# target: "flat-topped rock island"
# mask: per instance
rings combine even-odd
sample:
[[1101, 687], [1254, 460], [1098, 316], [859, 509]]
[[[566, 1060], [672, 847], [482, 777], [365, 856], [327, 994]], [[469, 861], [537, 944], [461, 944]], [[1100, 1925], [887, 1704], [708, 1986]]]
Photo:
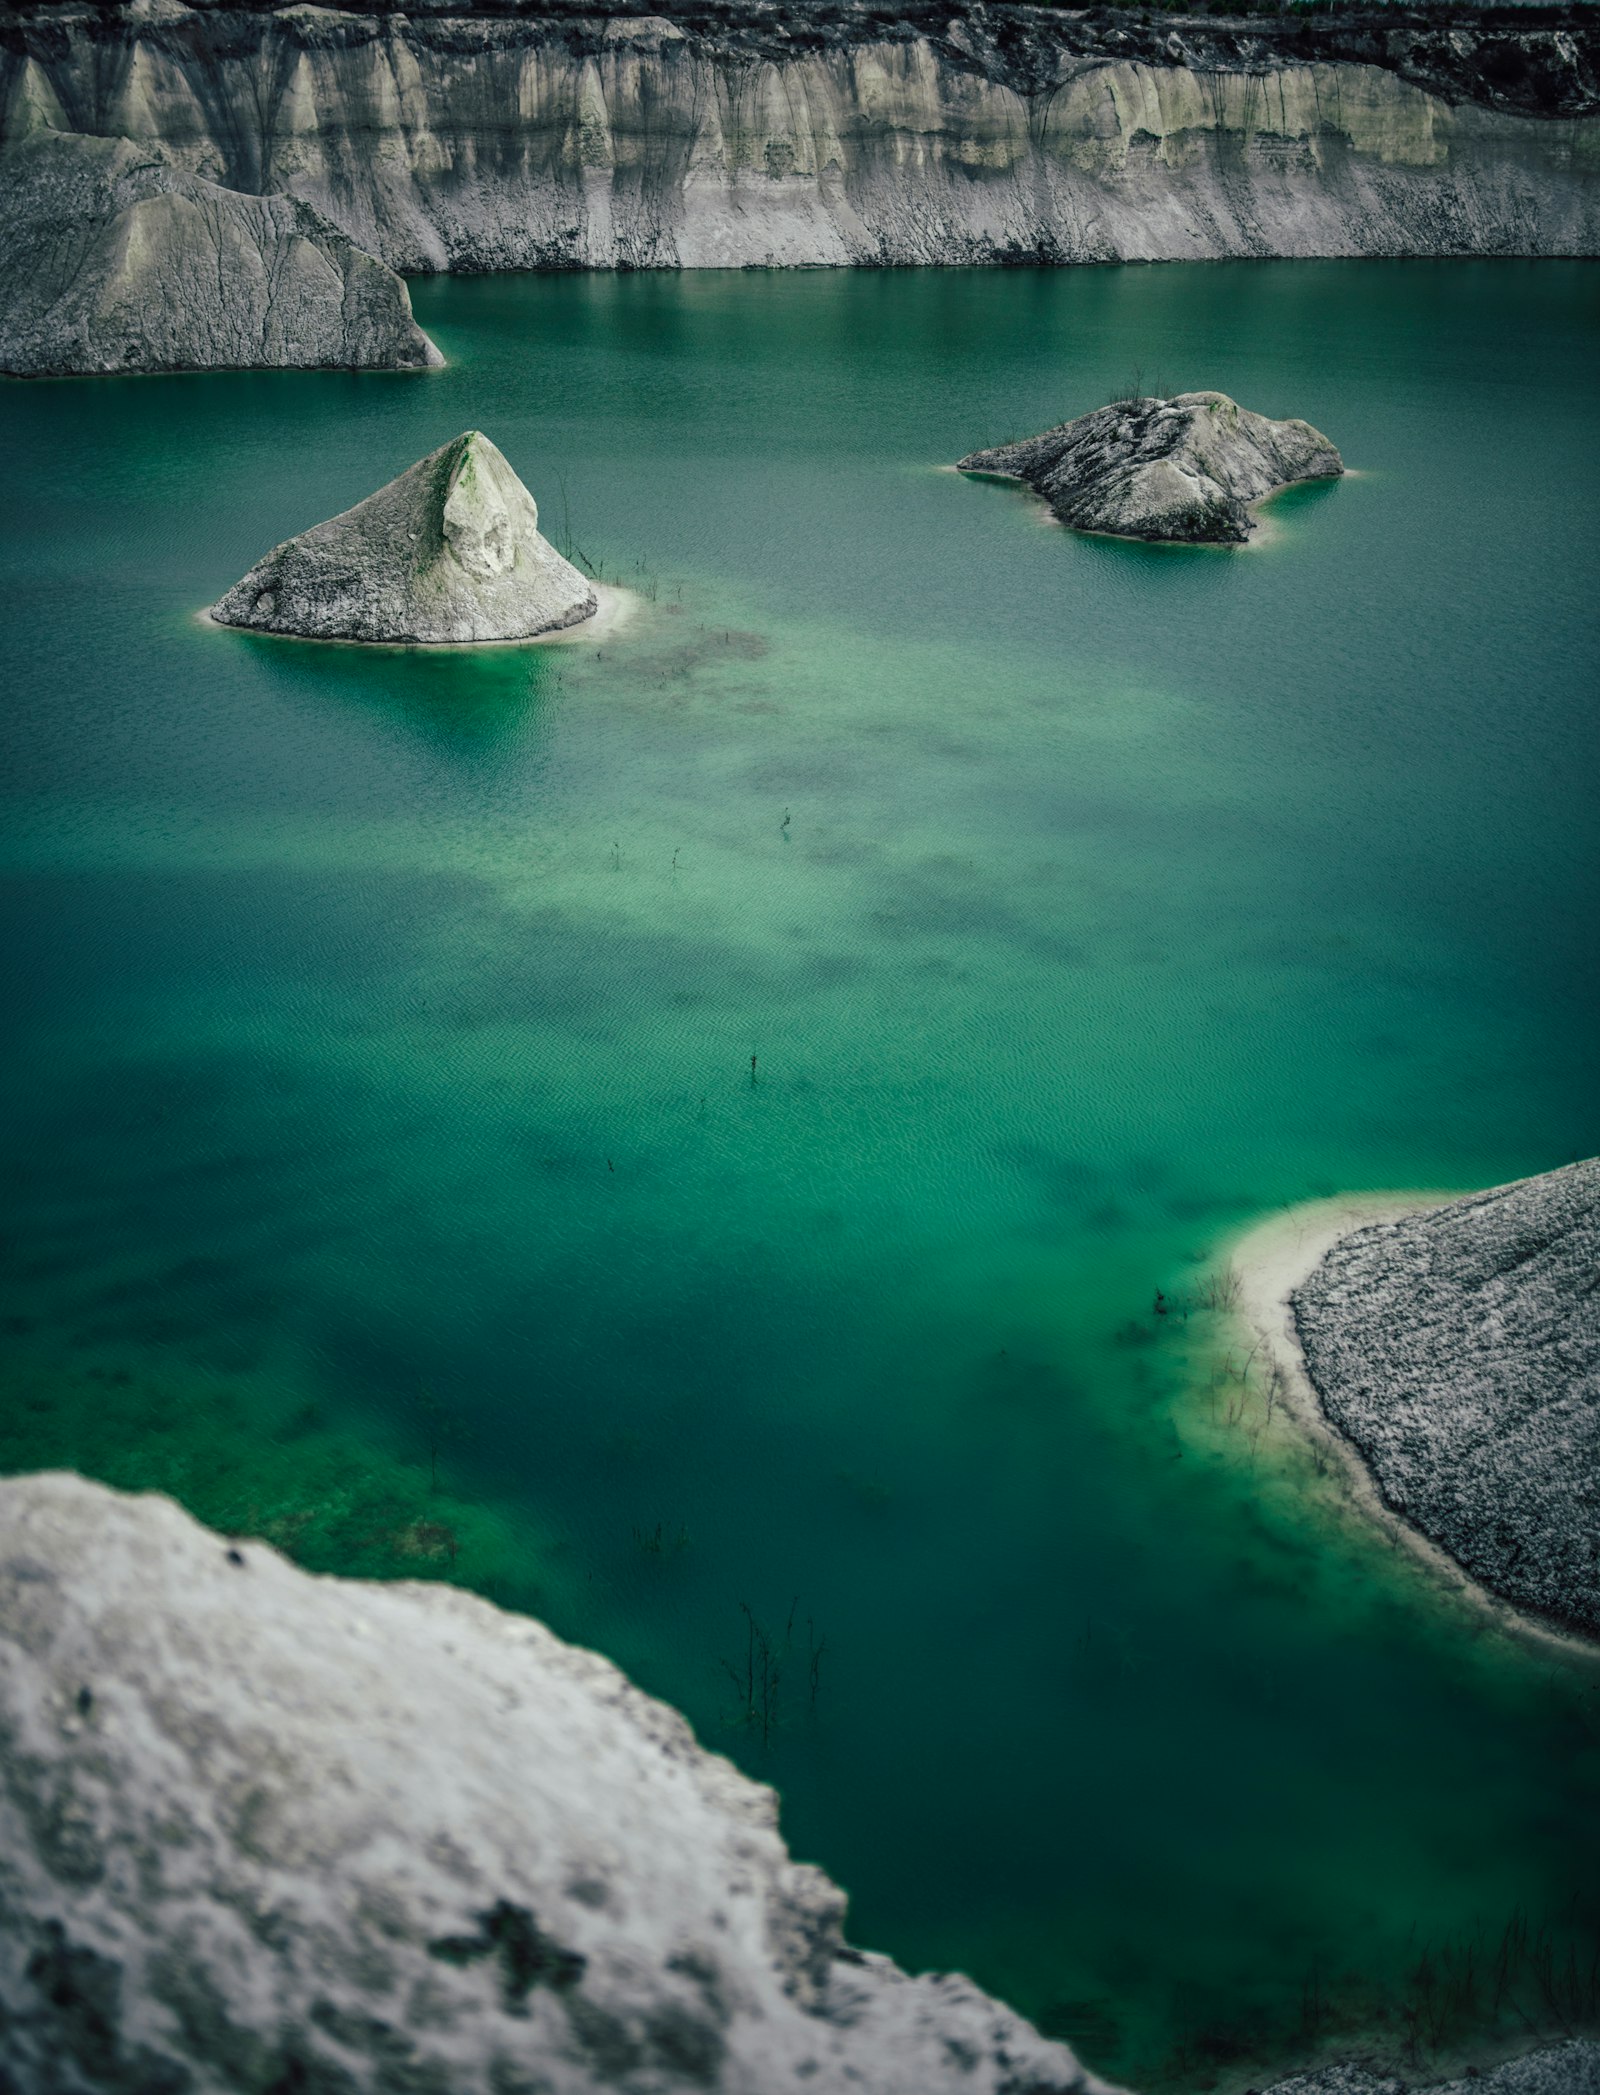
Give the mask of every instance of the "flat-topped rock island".
[[1273, 420], [1245, 409], [1221, 392], [1197, 391], [1166, 398], [1121, 399], [1031, 438], [971, 453], [957, 463], [961, 472], [1020, 479], [1044, 498], [1060, 522], [1076, 530], [1157, 541], [1233, 544], [1244, 543], [1256, 527], [1250, 508], [1268, 495], [1291, 483], [1339, 476], [1345, 470], [1339, 452], [1323, 434], [1302, 420]]

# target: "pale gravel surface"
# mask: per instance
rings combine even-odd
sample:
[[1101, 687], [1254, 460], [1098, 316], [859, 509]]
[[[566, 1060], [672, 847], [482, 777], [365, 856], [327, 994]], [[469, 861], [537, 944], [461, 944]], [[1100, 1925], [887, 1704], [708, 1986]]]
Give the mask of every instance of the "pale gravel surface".
[[592, 585], [541, 536], [535, 502], [499, 449], [479, 431], [467, 431], [421, 460], [349, 510], [276, 546], [210, 609], [217, 623], [306, 638], [391, 643], [464, 644], [526, 639], [575, 627], [595, 615], [599, 601]]
[[1264, 2095], [1600, 2095], [1600, 2042], [1580, 2037], [1536, 2050], [1487, 2070], [1442, 2083], [1403, 2080], [1354, 2062], [1341, 2062], [1273, 2084]]
[[1599, 1158], [1458, 1200], [1420, 1215], [1375, 1223], [1339, 1239], [1292, 1294], [1292, 1309], [1307, 1371], [1329, 1419], [1361, 1453], [1386, 1504], [1426, 1535], [1489, 1591], [1546, 1621], [1600, 1637], [1600, 1162]]
[[1061, 522], [1075, 529], [1149, 540], [1224, 544], [1245, 542], [1255, 527], [1250, 506], [1293, 482], [1338, 476], [1344, 470], [1340, 454], [1324, 435], [1302, 420], [1272, 420], [1242, 408], [1222, 392], [1194, 391], [1168, 398], [1132, 398], [1112, 403], [1034, 437], [971, 453], [959, 461], [959, 471], [1019, 478], [1045, 499]]
[[1114, 16], [1007, 6], [941, 9], [698, 7], [683, 16], [562, 16], [557, 8], [367, 10], [252, 6], [190, 9], [173, 0], [99, 6], [29, 0], [0, 39], [0, 136], [45, 124], [167, 142], [190, 170], [235, 187], [303, 196], [395, 268], [410, 270], [1106, 261], [1372, 255], [1600, 253], [1600, 142], [1593, 33], [1583, 20], [1515, 35], [1388, 10], [1398, 25], [1352, 34], [1337, 22]]
[[311, 1578], [259, 1543], [227, 1544], [162, 1497], [130, 1497], [66, 1474], [0, 1481], [0, 2086], [9, 2095], [565, 2095], [811, 2090], [826, 2095], [1101, 2095], [1075, 2058], [961, 1977], [916, 1977], [844, 1943], [844, 1895], [816, 1869], [791, 1861], [777, 1829], [775, 1796], [699, 1746], [681, 1716], [637, 1691], [610, 1663], [455, 1588]]
[[299, 367], [424, 368], [444, 361], [414, 320], [405, 283], [310, 204], [286, 195], [242, 195], [180, 170], [160, 145], [45, 132], [32, 136], [0, 158], [0, 370], [19, 376], [131, 373], [208, 368]]

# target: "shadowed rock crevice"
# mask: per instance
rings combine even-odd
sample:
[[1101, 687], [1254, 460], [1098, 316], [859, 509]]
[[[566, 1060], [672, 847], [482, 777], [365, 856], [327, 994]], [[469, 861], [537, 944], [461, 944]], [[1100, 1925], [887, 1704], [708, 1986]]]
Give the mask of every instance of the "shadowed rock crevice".
[[499, 1967], [503, 2006], [509, 2014], [525, 2014], [527, 1997], [535, 1985], [545, 1984], [558, 1992], [575, 1985], [582, 1976], [588, 1960], [545, 1935], [528, 1909], [503, 1899], [478, 1917], [477, 1933], [436, 1938], [428, 1946], [430, 1954], [459, 1967], [492, 1958]]

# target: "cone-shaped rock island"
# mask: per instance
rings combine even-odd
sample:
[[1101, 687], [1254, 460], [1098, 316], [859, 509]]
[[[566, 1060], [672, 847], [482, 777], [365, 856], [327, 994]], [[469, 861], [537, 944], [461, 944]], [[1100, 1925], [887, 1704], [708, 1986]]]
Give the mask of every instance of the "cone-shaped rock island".
[[223, 624], [303, 637], [387, 643], [464, 644], [528, 639], [576, 625], [594, 614], [598, 601], [589, 581], [541, 536], [535, 501], [498, 448], [481, 432], [469, 430], [427, 456], [349, 510], [276, 546], [211, 608], [211, 617]]

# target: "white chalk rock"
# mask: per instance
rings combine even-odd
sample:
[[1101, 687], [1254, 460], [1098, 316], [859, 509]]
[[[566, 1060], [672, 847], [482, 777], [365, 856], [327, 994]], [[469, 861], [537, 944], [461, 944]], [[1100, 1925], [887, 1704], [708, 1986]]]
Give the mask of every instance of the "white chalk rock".
[[0, 1481], [0, 2023], [8, 2085], [39, 2095], [207, 2095], [223, 2090], [499, 2095], [855, 2090], [864, 2095], [1100, 2095], [1072, 2055], [959, 1977], [913, 1978], [842, 1940], [843, 1893], [786, 1853], [773, 1795], [699, 1747], [683, 1719], [638, 1691], [609, 1663], [455, 1588], [315, 1579], [258, 1543], [227, 1544], [162, 1497], [127, 1497], [68, 1474]]
[[315, 638], [376, 642], [467, 643], [525, 639], [580, 623], [598, 608], [593, 587], [540, 535], [535, 501], [498, 448], [479, 431], [468, 431], [421, 460], [349, 510], [276, 546], [213, 606], [211, 615], [223, 624]]

